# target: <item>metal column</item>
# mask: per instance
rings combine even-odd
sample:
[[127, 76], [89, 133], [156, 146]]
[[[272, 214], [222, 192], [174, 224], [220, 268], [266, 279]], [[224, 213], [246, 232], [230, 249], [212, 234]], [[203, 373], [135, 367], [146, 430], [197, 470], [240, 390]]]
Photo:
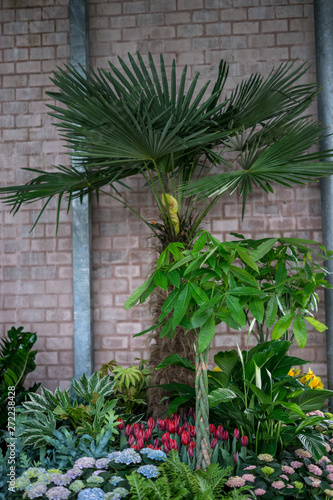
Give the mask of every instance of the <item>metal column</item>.
[[[93, 370], [93, 339], [92, 316], [91, 269], [91, 215], [87, 195], [81, 204], [79, 199], [74, 200], [72, 204], [72, 233], [73, 255], [73, 284], [74, 306], [74, 354], [75, 378], [79, 377], [84, 373], [89, 377]], [[86, 70], [88, 66], [89, 53], [88, 8], [88, 0], [70, 0], [69, 5], [70, 39], [70, 63], [80, 72], [80, 65]], [[75, 163], [75, 157], [72, 157], [72, 162]]]
[[[318, 97], [318, 114], [319, 120], [324, 126], [328, 128], [328, 133], [333, 133], [333, 4], [332, 0], [314, 0], [314, 8], [316, 51], [317, 78], [319, 86], [323, 88]], [[333, 250], [333, 175], [321, 180], [322, 227], [323, 235], [323, 243], [327, 249]], [[333, 290], [325, 290], [325, 307], [327, 331], [327, 359], [328, 381], [328, 388], [333, 390]], [[322, 150], [333, 149], [333, 136], [324, 138], [321, 142]], [[327, 261], [326, 266], [331, 274], [333, 271], [333, 261]], [[333, 273], [328, 277], [330, 282], [333, 286]], [[333, 406], [333, 401], [331, 401], [331, 410]]]

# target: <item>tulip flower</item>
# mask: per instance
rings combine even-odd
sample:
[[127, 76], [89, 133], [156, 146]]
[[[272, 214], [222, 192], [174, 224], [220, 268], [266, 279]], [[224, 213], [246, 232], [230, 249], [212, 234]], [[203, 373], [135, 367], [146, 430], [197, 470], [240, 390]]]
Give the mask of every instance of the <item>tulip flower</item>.
[[170, 437], [169, 433], [167, 432], [163, 434], [161, 438], [161, 444], [163, 445], [167, 442], [169, 441]]
[[119, 430], [123, 430], [125, 426], [124, 422], [122, 418], [118, 418], [117, 421], [118, 422], [117, 426]]
[[189, 430], [191, 437], [195, 437], [196, 433], [195, 426], [193, 425], [190, 426], [190, 432]]
[[211, 441], [210, 445], [212, 449], [216, 449], [215, 448], [218, 443], [218, 440], [219, 439], [215, 438]]
[[248, 445], [249, 440], [247, 436], [242, 436], [240, 439], [240, 441], [241, 445], [245, 447], [246, 446]]
[[144, 440], [146, 441], [150, 441], [148, 440], [152, 439], [152, 429], [150, 428], [149, 427], [145, 433], [145, 434]]
[[157, 419], [156, 424], [158, 429], [162, 431], [165, 431], [166, 429], [166, 421], [162, 419]]
[[155, 427], [155, 422], [153, 418], [151, 417], [150, 417], [147, 422], [147, 427], [148, 429], [152, 429], [152, 431]]
[[143, 439], [139, 438], [137, 441], [137, 449], [141, 450], [145, 446], [144, 441]]
[[235, 428], [233, 432], [233, 435], [235, 439], [239, 439], [240, 435], [240, 432], [238, 428]]
[[132, 435], [131, 434], [128, 438], [128, 443], [131, 447], [135, 442], [135, 437]]
[[179, 448], [177, 443], [175, 439], [170, 439], [169, 442], [170, 449], [173, 449], [179, 451]]
[[154, 447], [155, 449], [159, 447], [159, 440], [160, 439], [156, 438], [154, 440]]
[[124, 432], [126, 437], [129, 437], [132, 432], [132, 425], [127, 424], [125, 428], [125, 431]]
[[213, 424], [209, 424], [209, 429], [211, 434], [215, 434], [214, 433], [216, 429], [215, 425]]
[[188, 446], [189, 445], [191, 441], [191, 437], [189, 432], [185, 431], [183, 431], [181, 435], [181, 442], [184, 446]]
[[223, 431], [222, 438], [224, 441], [228, 441], [229, 437], [229, 435], [228, 431]]

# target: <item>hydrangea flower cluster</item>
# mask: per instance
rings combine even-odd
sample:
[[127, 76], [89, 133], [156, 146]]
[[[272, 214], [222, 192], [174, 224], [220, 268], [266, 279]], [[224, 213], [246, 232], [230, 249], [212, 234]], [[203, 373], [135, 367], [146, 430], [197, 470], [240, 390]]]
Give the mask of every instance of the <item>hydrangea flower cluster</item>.
[[78, 495], [78, 500], [102, 500], [105, 498], [105, 494], [103, 490], [99, 488], [86, 488], [82, 490], [81, 490], [79, 494]]
[[67, 500], [71, 494], [70, 490], [62, 486], [57, 486], [49, 489], [45, 494], [46, 497], [50, 500]]
[[121, 481], [123, 480], [123, 478], [119, 476], [115, 476], [117, 475], [113, 476], [109, 479], [109, 483], [115, 486]]
[[128, 465], [131, 464], [136, 464], [141, 463], [142, 459], [140, 455], [133, 449], [129, 448], [122, 451], [114, 452], [110, 453], [107, 457], [110, 461], [114, 461], [116, 463], [120, 463]]
[[120, 487], [119, 487], [111, 492], [107, 493], [104, 498], [104, 500], [119, 500], [127, 496], [129, 492], [124, 488]]
[[152, 465], [143, 465], [145, 466], [141, 466], [137, 469], [137, 473], [141, 474], [146, 477], [149, 478], [154, 478], [158, 477], [159, 473], [158, 469], [156, 466]]
[[145, 454], [147, 457], [148, 458], [152, 460], [164, 461], [168, 458], [167, 457], [166, 453], [161, 450], [157, 450], [149, 448], [145, 448], [140, 451], [141, 454]]

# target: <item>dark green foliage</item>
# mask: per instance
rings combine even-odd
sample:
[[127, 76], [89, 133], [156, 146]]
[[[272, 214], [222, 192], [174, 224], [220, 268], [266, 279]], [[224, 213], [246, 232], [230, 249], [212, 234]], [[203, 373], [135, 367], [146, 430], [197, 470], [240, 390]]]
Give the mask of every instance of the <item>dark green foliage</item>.
[[15, 407], [25, 401], [29, 392], [35, 392], [40, 384], [36, 384], [28, 389], [24, 389], [24, 383], [27, 375], [36, 368], [35, 359], [37, 350], [31, 351], [37, 339], [36, 333], [24, 332], [22, 327], [16, 328], [13, 326], [7, 333], [7, 338], [0, 339], [0, 428], [5, 429], [7, 425], [8, 415], [7, 409], [8, 391], [8, 387], [15, 387], [15, 391], [12, 390], [11, 393], [15, 392]]

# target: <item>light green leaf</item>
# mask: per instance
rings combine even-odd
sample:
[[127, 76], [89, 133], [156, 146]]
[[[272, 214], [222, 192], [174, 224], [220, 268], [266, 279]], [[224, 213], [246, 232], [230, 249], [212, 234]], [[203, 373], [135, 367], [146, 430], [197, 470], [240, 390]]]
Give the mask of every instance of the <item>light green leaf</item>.
[[264, 311], [264, 305], [262, 299], [258, 298], [259, 297], [252, 296], [249, 302], [249, 308], [254, 317], [259, 323], [263, 323]]
[[246, 323], [246, 317], [244, 311], [237, 298], [233, 296], [230, 296], [226, 295], [226, 303], [228, 308], [231, 313], [234, 320], [243, 327], [245, 327]]
[[215, 334], [215, 323], [214, 318], [215, 317], [211, 316], [202, 327], [200, 330], [198, 338], [198, 352], [201, 353], [207, 348], [208, 348]]
[[174, 305], [174, 312], [172, 320], [172, 327], [175, 328], [177, 327], [184, 316], [186, 314], [188, 306], [192, 297], [190, 291], [189, 283], [186, 283], [186, 284], [180, 292]]
[[274, 323], [276, 319], [278, 310], [278, 305], [277, 298], [274, 294], [269, 300], [267, 304], [266, 311], [266, 324], [269, 329]]
[[199, 328], [206, 323], [209, 318], [214, 316], [213, 315], [213, 309], [212, 307], [208, 307], [206, 308], [202, 308], [198, 311], [192, 316], [190, 321], [193, 329]]
[[203, 232], [196, 241], [193, 247], [192, 253], [197, 258], [200, 252], [204, 247], [207, 241], [207, 233], [205, 232]]
[[290, 313], [280, 318], [276, 323], [272, 331], [272, 338], [273, 340], [277, 340], [288, 330], [295, 315], [295, 313]]
[[301, 348], [304, 348], [307, 342], [307, 330], [306, 325], [303, 319], [303, 318], [298, 315], [297, 315], [294, 320], [293, 325], [293, 332], [295, 336], [296, 340], [298, 344]]
[[190, 284], [192, 296], [196, 303], [200, 306], [201, 306], [205, 303], [209, 302], [209, 300], [204, 290], [203, 290], [198, 286], [195, 284], [191, 282], [190, 283]]
[[187, 255], [187, 256], [181, 259], [174, 264], [170, 270], [171, 271], [178, 268], [182, 266], [188, 262], [194, 259], [192, 255]]
[[162, 322], [159, 323], [154, 325], [145, 330], [138, 333], [132, 336], [135, 337], [141, 336], [143, 335], [155, 329], [156, 329], [162, 325]]
[[180, 284], [180, 276], [179, 271], [176, 270], [168, 272], [167, 277], [171, 283], [171, 284], [177, 288], [179, 288]]
[[171, 332], [173, 332], [172, 323], [172, 318], [169, 318], [167, 322], [165, 324], [161, 329], [160, 334], [160, 338], [167, 337], [168, 337]]
[[328, 327], [314, 318], [312, 317], [304, 316], [304, 319], [310, 323], [317, 331], [322, 332], [323, 332], [328, 329]]
[[218, 353], [214, 356], [214, 360], [215, 364], [223, 371], [221, 372], [225, 373], [229, 378], [232, 373], [235, 367], [239, 362], [239, 358], [238, 354], [236, 350], [233, 350], [229, 351], [222, 351]]
[[218, 404], [227, 402], [238, 397], [236, 393], [235, 394], [232, 390], [225, 388], [219, 388], [217, 389], [212, 391], [208, 396], [209, 407], [211, 408], [217, 406]]
[[166, 248], [160, 255], [157, 261], [157, 269], [165, 265], [168, 265], [170, 260], [170, 253], [168, 248]]
[[259, 245], [256, 250], [253, 250], [252, 253], [253, 257], [257, 260], [259, 260], [267, 254], [273, 247], [277, 240], [277, 238], [271, 238], [273, 239], [268, 239]]
[[259, 272], [258, 266], [257, 265], [255, 261], [251, 256], [249, 252], [242, 248], [237, 248], [237, 252], [239, 256], [243, 261], [245, 263], [257, 272]]
[[162, 271], [158, 270], [154, 273], [154, 283], [159, 287], [166, 291], [168, 286], [168, 279]]
[[231, 265], [230, 268], [230, 272], [239, 278], [242, 282], [247, 283], [259, 289], [261, 287], [260, 286], [252, 275], [245, 270], [241, 268]]
[[137, 302], [142, 294], [147, 290], [151, 283], [153, 279], [152, 275], [150, 278], [138, 287], [126, 301], [124, 305], [124, 309], [129, 309], [133, 307]]
[[326, 449], [323, 435], [318, 433], [314, 434], [307, 434], [298, 434], [297, 437], [307, 451], [309, 451], [316, 460], [320, 460], [321, 457], [325, 455]]

